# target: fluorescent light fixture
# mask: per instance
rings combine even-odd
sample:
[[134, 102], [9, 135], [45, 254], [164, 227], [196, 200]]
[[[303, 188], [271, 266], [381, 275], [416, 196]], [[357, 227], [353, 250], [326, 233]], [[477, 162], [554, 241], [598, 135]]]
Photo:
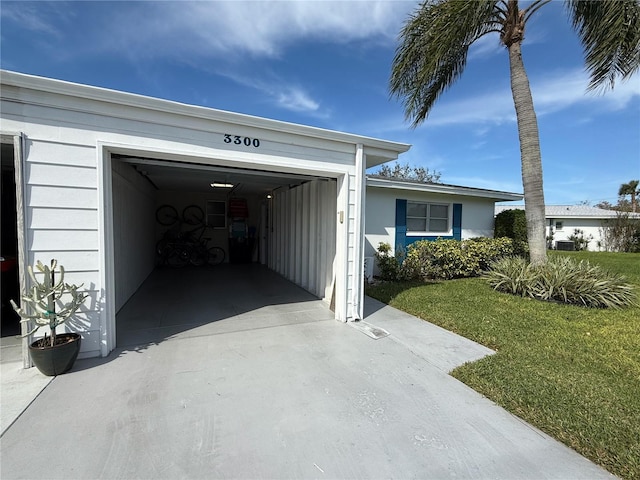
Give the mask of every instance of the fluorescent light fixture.
[[233, 184], [225, 183], [220, 183], [215, 182], [210, 184], [210, 186], [213, 188], [233, 188], [234, 186]]

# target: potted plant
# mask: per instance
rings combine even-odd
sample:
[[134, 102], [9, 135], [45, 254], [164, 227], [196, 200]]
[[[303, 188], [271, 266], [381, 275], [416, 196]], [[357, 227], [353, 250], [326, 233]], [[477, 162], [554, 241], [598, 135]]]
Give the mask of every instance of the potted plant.
[[[57, 260], [52, 259], [49, 267], [38, 261], [35, 268], [44, 275], [43, 281], [39, 281], [30, 265], [28, 271], [33, 284], [29, 294], [22, 297], [22, 306], [20, 307], [11, 299], [11, 305], [21, 318], [21, 322], [28, 323], [34, 327], [23, 336], [29, 336], [42, 327], [49, 327], [49, 334], [32, 342], [29, 346], [31, 358], [36, 367], [45, 375], [52, 376], [64, 373], [72, 367], [80, 350], [81, 338], [78, 333], [56, 333], [56, 328], [70, 319], [82, 304], [88, 295], [77, 291], [83, 286], [72, 285], [64, 283], [64, 266], [57, 266]], [[62, 296], [70, 297], [70, 301], [63, 303]], [[60, 271], [56, 280], [56, 271], [57, 267]]]

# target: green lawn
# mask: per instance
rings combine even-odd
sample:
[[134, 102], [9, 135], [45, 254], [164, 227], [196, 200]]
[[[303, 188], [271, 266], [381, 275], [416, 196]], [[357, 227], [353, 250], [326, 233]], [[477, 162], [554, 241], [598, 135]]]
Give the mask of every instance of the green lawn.
[[[474, 340], [497, 351], [496, 355], [463, 366], [451, 372], [454, 376], [502, 406], [561, 441], [618, 476], [628, 479], [640, 479], [640, 306], [619, 310], [599, 310], [542, 302], [495, 292], [481, 279], [475, 278], [425, 284], [387, 283], [367, 287], [367, 294], [393, 306]], [[580, 252], [554, 253], [586, 259], [623, 275], [640, 290], [640, 254], [623, 254]]]

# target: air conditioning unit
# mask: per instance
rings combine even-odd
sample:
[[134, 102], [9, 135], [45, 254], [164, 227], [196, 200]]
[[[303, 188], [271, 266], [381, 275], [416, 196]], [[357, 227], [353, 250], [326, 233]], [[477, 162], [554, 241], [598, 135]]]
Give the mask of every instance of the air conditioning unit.
[[575, 249], [575, 245], [573, 241], [567, 240], [563, 240], [561, 241], [556, 241], [556, 250], [567, 251], [574, 251]]

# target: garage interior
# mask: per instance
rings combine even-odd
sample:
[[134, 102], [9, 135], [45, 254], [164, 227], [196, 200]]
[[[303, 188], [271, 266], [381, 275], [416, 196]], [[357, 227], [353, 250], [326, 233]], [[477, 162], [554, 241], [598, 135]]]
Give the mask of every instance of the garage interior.
[[[298, 174], [206, 165], [111, 153], [111, 160], [115, 281], [116, 347], [161, 340], [183, 330], [245, 329], [276, 325], [286, 317], [286, 322], [304, 322], [334, 318], [328, 307], [332, 295], [336, 234], [337, 179]], [[185, 233], [224, 250], [226, 259], [223, 264], [197, 266], [190, 264], [177, 269], [163, 263], [155, 247], [164, 238], [176, 238], [177, 232]], [[186, 207], [199, 206], [205, 217], [205, 226], [188, 224], [181, 218]], [[180, 218], [174, 225], [162, 225], [157, 221], [156, 212], [166, 204], [174, 208]], [[249, 312], [255, 312], [251, 321], [244, 314]]]

